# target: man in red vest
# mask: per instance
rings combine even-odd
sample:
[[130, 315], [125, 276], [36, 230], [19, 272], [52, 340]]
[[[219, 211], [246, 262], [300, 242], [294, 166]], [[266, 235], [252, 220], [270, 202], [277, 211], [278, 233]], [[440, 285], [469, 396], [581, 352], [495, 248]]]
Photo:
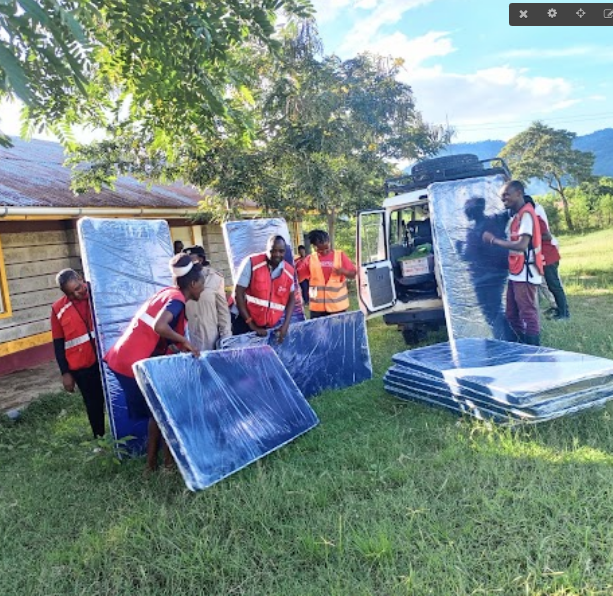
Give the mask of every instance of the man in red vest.
[[540, 226], [532, 204], [526, 201], [524, 187], [521, 182], [515, 180], [504, 184], [501, 195], [504, 206], [511, 211], [512, 216], [507, 227], [507, 239], [496, 238], [490, 231], [484, 232], [482, 238], [484, 242], [509, 250], [509, 280], [507, 290], [506, 315], [510, 325], [520, 342], [540, 346], [540, 326], [537, 296], [539, 287], [542, 282], [543, 268], [542, 243]]
[[64, 296], [52, 304], [51, 326], [55, 355], [61, 373], [64, 389], [72, 394], [77, 384], [83, 397], [90, 425], [95, 438], [104, 436], [105, 431], [104, 408], [104, 396], [96, 351], [95, 336], [88, 294], [88, 286], [73, 269], [64, 269], [57, 274], [56, 281]]
[[267, 240], [267, 249], [265, 253], [253, 254], [245, 258], [241, 266], [235, 288], [235, 298], [238, 314], [233, 325], [233, 334], [238, 335], [249, 332], [254, 332], [263, 337], [267, 335], [267, 330], [275, 327], [284, 316], [284, 322], [277, 331], [277, 338], [280, 343], [284, 340], [288, 330], [295, 303], [294, 288], [294, 267], [285, 261], [286, 244], [283, 236], [273, 235]]

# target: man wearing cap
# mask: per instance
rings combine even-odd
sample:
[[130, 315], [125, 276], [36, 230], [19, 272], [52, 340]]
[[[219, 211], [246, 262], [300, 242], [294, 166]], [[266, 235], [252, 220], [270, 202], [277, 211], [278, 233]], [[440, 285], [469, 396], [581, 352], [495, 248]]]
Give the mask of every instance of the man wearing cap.
[[231, 328], [230, 313], [226, 296], [224, 278], [222, 274], [210, 266], [203, 247], [197, 245], [185, 248], [184, 252], [190, 256], [193, 262], [201, 264], [204, 278], [204, 289], [198, 301], [191, 301], [186, 304], [186, 315], [188, 322], [188, 328], [191, 342], [199, 351], [211, 350], [215, 349], [218, 340], [232, 335]]
[[284, 340], [288, 330], [295, 303], [294, 290], [294, 267], [285, 260], [286, 244], [283, 236], [273, 235], [268, 238], [265, 253], [252, 254], [245, 258], [240, 268], [235, 289], [235, 297], [238, 314], [234, 322], [233, 331], [235, 335], [253, 332], [262, 337], [267, 335], [267, 329], [276, 328], [283, 317], [283, 323], [276, 332], [277, 338], [280, 343]]
[[81, 392], [92, 431], [95, 438], [105, 435], [104, 397], [96, 350], [95, 339], [87, 285], [76, 271], [65, 268], [56, 275], [56, 283], [65, 295], [52, 305], [51, 326], [55, 355], [61, 373], [64, 390], [73, 393], [76, 385]]

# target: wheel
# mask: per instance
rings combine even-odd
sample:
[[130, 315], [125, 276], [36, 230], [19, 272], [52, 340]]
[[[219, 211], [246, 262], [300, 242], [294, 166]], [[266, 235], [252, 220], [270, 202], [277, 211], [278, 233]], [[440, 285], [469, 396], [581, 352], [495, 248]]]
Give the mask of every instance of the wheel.
[[406, 327], [402, 330], [402, 334], [406, 344], [410, 346], [416, 345], [422, 341], [427, 338], [427, 331], [424, 327], [420, 326], [418, 327]]

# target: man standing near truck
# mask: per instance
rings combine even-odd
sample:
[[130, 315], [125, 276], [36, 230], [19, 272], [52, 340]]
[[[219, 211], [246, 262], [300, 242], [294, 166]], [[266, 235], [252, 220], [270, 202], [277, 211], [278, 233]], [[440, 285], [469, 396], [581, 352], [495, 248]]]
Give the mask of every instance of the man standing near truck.
[[540, 227], [533, 205], [525, 200], [525, 192], [523, 184], [516, 180], [504, 184], [501, 195], [504, 206], [511, 211], [512, 216], [507, 226], [507, 239], [498, 238], [489, 231], [484, 232], [482, 238], [484, 242], [509, 250], [509, 278], [507, 290], [506, 315], [510, 325], [520, 342], [540, 346], [540, 326], [537, 296], [539, 287], [542, 282], [543, 268], [542, 243]]

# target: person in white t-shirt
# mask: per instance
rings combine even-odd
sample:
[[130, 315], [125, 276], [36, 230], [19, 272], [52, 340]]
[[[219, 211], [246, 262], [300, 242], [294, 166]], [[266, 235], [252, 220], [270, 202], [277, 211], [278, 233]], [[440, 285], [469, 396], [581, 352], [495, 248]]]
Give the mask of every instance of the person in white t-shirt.
[[513, 180], [504, 185], [501, 195], [504, 206], [514, 214], [507, 226], [507, 239], [496, 238], [491, 232], [484, 232], [482, 238], [484, 242], [499, 246], [509, 251], [509, 271], [506, 306], [506, 315], [510, 325], [517, 335], [518, 341], [533, 345], [540, 345], [540, 326], [537, 296], [538, 288], [542, 282], [543, 266], [541, 234], [536, 214], [531, 204], [525, 201], [525, 193], [523, 183]]

